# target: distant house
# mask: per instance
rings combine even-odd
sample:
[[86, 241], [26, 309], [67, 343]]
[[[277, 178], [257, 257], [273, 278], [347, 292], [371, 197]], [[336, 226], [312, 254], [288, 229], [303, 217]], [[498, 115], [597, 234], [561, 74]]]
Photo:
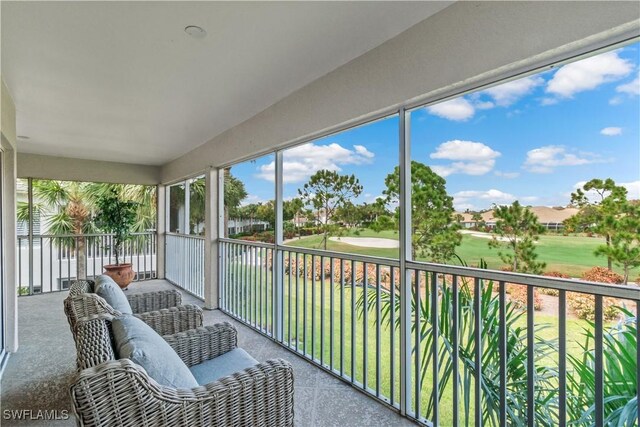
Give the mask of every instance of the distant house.
[[[296, 227], [302, 227], [308, 224], [319, 225], [325, 223], [326, 217], [324, 208], [319, 209], [313, 212], [313, 217], [308, 216], [306, 213], [300, 212], [295, 215], [293, 219], [293, 222]], [[330, 220], [329, 223], [333, 223]]]
[[[580, 209], [574, 208], [561, 208], [541, 206], [536, 206], [529, 208], [537, 217], [540, 224], [544, 226], [549, 230], [558, 231], [562, 230], [564, 226], [563, 222], [567, 219], [578, 213]], [[478, 222], [472, 219], [473, 213], [462, 213], [460, 212], [455, 214], [460, 216], [460, 223], [462, 227], [467, 229], [476, 227]], [[492, 228], [495, 227], [496, 221], [493, 210], [489, 210], [481, 214], [483, 220], [488, 228]]]
[[467, 213], [461, 213], [457, 212], [453, 215], [458, 218], [458, 222], [460, 223], [463, 228], [472, 228], [476, 226], [476, 221], [472, 219], [473, 214]]
[[227, 226], [228, 228], [228, 234], [231, 235], [243, 233], [247, 232], [266, 231], [269, 227], [269, 223], [264, 221], [260, 221], [255, 219], [239, 219], [229, 219]]

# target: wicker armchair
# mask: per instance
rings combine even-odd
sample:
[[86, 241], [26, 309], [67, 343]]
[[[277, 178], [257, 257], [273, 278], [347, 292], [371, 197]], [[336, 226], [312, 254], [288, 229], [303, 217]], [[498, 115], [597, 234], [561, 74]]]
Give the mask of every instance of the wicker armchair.
[[[128, 294], [127, 299], [135, 316], [141, 319], [161, 335], [173, 334], [202, 326], [203, 322], [203, 313], [201, 308], [196, 305], [190, 304], [182, 305], [182, 297], [179, 291], [173, 290]], [[75, 322], [80, 318], [104, 313], [116, 316], [120, 313], [112, 308], [104, 299], [93, 292], [95, 283], [91, 280], [79, 280], [73, 282], [70, 288], [68, 297], [64, 301], [64, 309], [72, 331], [75, 337]]]
[[[81, 369], [70, 390], [74, 410], [79, 426], [293, 426], [293, 371], [289, 362], [279, 359], [270, 360], [205, 385], [189, 389], [176, 389], [160, 385], [146, 374], [144, 369], [128, 359], [115, 360], [111, 341], [109, 324], [111, 317], [105, 314], [79, 319], [76, 326], [78, 358]], [[225, 323], [199, 328], [186, 332], [164, 337], [187, 365], [191, 366], [216, 357], [237, 347], [237, 332], [231, 324]]]

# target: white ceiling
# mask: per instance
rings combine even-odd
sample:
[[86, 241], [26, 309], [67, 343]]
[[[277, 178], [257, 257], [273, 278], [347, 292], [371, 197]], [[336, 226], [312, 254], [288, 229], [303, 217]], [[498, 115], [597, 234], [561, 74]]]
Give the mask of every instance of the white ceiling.
[[[294, 91], [368, 51], [442, 9], [453, 2], [345, 2], [291, 3], [244, 2], [238, 3], [188, 2], [1, 2], [2, 75], [15, 101], [17, 113], [17, 133], [31, 139], [18, 141], [20, 152], [155, 165], [163, 164], [178, 157], [228, 129], [246, 120]], [[208, 37], [197, 41], [184, 33], [186, 25], [197, 25], [206, 29]]]

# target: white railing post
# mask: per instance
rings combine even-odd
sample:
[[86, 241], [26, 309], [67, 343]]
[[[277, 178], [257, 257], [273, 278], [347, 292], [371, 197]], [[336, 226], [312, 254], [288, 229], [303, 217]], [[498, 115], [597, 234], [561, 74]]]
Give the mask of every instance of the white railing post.
[[[225, 201], [224, 196], [225, 176], [224, 169], [217, 169], [217, 182], [215, 183], [217, 187], [217, 207], [216, 214], [217, 216], [216, 227], [218, 238], [222, 238], [226, 237], [227, 230], [225, 228]], [[227, 270], [228, 266], [221, 266], [222, 261], [220, 250], [220, 243], [217, 243], [218, 251], [218, 284], [217, 282], [218, 290], [218, 307], [222, 306], [221, 298], [226, 298], [226, 295], [223, 295], [223, 289], [226, 289], [224, 282], [223, 284], [224, 277], [222, 276], [222, 272]]]
[[33, 181], [32, 177], [27, 179], [28, 185], [28, 246], [29, 250], [28, 254], [29, 282], [29, 295], [33, 294], [34, 290], [33, 275], [33, 261], [34, 241], [33, 218]]
[[219, 180], [218, 178], [219, 170], [212, 168], [205, 173], [205, 228], [204, 251], [204, 289], [205, 307], [209, 309], [215, 309], [219, 307], [219, 287], [218, 267], [219, 260], [218, 254], [219, 208]]
[[165, 252], [166, 230], [168, 210], [166, 203], [167, 199], [166, 195], [168, 187], [161, 185], [157, 185], [156, 189], [157, 205], [156, 203], [157, 208], [156, 241], [156, 278], [161, 279], [165, 279]]
[[400, 408], [403, 415], [409, 414], [411, 407], [411, 386], [412, 382], [411, 357], [411, 275], [407, 267], [407, 261], [411, 260], [412, 254], [411, 229], [411, 162], [409, 133], [410, 127], [409, 116], [403, 107], [399, 112], [399, 199], [400, 221], [400, 249], [399, 253], [400, 269], [400, 350]]

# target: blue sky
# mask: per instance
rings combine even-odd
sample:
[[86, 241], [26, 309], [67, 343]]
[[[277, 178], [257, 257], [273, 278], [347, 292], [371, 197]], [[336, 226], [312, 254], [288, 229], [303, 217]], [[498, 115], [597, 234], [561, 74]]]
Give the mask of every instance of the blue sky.
[[[459, 210], [490, 208], [492, 204], [510, 203], [515, 200], [532, 205], [563, 206], [569, 202], [569, 195], [578, 185], [592, 178], [611, 178], [627, 187], [632, 198], [640, 198], [640, 42], [608, 52], [543, 73], [517, 80], [429, 107], [411, 111], [412, 159], [427, 164], [447, 180], [447, 189]], [[323, 168], [356, 175], [365, 188], [358, 202], [372, 202], [384, 190], [384, 178], [398, 163], [398, 117], [394, 116], [287, 150], [284, 155], [285, 198], [294, 197], [311, 174]], [[274, 199], [274, 155], [232, 167], [232, 173], [244, 182], [249, 195], [244, 204]]]

